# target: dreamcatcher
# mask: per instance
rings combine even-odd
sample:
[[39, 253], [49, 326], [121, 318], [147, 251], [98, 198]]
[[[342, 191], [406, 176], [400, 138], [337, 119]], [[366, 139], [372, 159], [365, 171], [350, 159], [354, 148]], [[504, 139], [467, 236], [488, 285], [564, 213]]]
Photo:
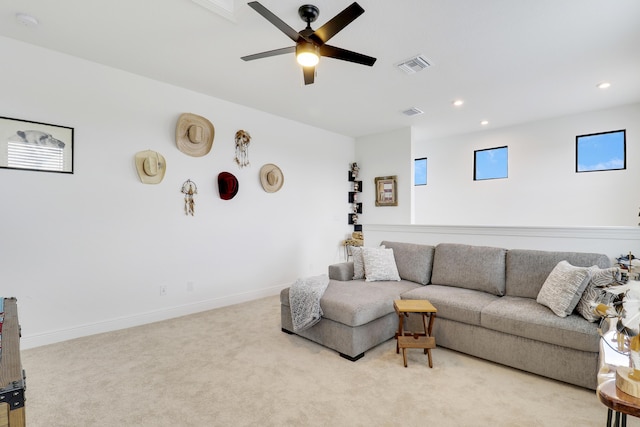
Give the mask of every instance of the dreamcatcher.
[[184, 199], [185, 203], [185, 207], [184, 207], [186, 215], [194, 215], [195, 208], [195, 204], [194, 195], [197, 194], [197, 188], [196, 184], [190, 180], [185, 181], [182, 187], [181, 192], [185, 195]]
[[235, 135], [235, 141], [236, 155], [235, 160], [238, 165], [242, 167], [249, 165], [248, 147], [250, 143], [251, 137], [249, 133], [243, 130], [238, 130]]

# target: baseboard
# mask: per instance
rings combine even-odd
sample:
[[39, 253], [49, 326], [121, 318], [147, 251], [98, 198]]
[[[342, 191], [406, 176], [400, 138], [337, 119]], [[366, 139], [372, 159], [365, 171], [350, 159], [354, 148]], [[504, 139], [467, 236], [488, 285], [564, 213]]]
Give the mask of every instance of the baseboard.
[[25, 335], [21, 337], [20, 345], [22, 349], [28, 349], [91, 335], [147, 324], [218, 308], [250, 301], [279, 294], [283, 286], [262, 289], [210, 299], [148, 312], [140, 313], [130, 316], [116, 318], [94, 323], [32, 335]]

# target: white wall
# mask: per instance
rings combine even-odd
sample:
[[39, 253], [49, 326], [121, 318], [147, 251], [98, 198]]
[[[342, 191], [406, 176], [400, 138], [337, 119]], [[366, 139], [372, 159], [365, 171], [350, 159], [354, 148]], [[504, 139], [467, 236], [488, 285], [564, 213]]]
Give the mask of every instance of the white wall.
[[590, 252], [608, 255], [611, 260], [631, 252], [637, 256], [640, 252], [640, 227], [553, 227], [531, 226], [467, 226], [421, 225], [414, 224], [406, 225], [372, 225], [364, 226], [367, 246], [375, 246], [386, 240], [431, 245], [442, 243], [454, 243], [498, 247], [509, 249], [521, 249]]
[[[355, 157], [360, 167], [360, 173], [358, 179], [363, 181], [362, 199], [363, 203], [363, 214], [359, 216], [362, 224], [385, 224], [410, 223], [412, 213], [411, 204], [413, 180], [411, 172], [412, 164], [412, 133], [411, 128], [404, 128], [388, 132], [364, 137], [356, 139]], [[375, 206], [375, 186], [374, 181], [376, 177], [397, 175], [398, 206]]]
[[[637, 226], [639, 221], [640, 193], [637, 189], [640, 177], [640, 103], [616, 108], [563, 117], [505, 128], [478, 132], [434, 140], [414, 141], [414, 158], [428, 157], [428, 185], [415, 187], [415, 223], [436, 225], [597, 226]], [[627, 170], [581, 173], [575, 173], [575, 135], [595, 133], [626, 128]], [[508, 145], [508, 179], [473, 181], [473, 155], [475, 150]], [[396, 216], [395, 224], [407, 224], [405, 217]]]
[[[352, 230], [347, 223], [345, 182], [348, 166], [354, 157], [354, 140], [348, 138], [162, 83], [1, 37], [0, 50], [6, 60], [0, 70], [0, 116], [64, 125], [75, 128], [75, 174], [64, 174], [0, 169], [0, 272], [0, 295], [17, 297], [23, 336], [23, 348], [165, 318], [274, 294], [298, 277], [324, 273], [328, 264], [344, 259], [338, 243]], [[212, 152], [201, 158], [189, 157], [175, 148], [175, 121], [183, 111], [203, 115], [213, 122], [216, 130]], [[148, 148], [161, 152], [167, 160], [167, 175], [159, 185], [142, 185], [134, 168], [134, 153]], [[272, 195], [263, 191], [257, 174], [264, 163], [275, 163], [284, 171], [284, 187]], [[249, 167], [240, 170], [234, 162], [234, 133], [241, 128], [252, 134]], [[220, 200], [215, 180], [219, 172], [227, 170], [238, 176], [240, 191], [231, 201]], [[181, 185], [187, 178], [199, 185], [194, 218], [184, 215]], [[159, 286], [166, 285], [169, 293], [160, 297]]]

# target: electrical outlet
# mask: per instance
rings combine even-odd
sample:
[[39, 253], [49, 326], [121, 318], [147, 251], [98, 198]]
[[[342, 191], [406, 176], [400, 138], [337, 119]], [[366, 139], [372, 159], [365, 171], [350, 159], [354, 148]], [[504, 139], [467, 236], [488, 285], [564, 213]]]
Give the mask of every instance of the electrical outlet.
[[160, 290], [159, 288], [160, 296], [164, 296], [167, 295], [167, 285], [160, 285]]

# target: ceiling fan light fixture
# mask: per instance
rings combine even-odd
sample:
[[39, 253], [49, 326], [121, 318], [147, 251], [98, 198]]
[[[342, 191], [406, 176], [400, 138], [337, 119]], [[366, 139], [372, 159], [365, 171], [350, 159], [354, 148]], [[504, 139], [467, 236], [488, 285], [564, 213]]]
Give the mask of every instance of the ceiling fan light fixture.
[[305, 67], [309, 67], [317, 65], [319, 61], [320, 56], [319, 52], [319, 48], [314, 44], [310, 42], [301, 42], [296, 45], [296, 57], [297, 61], [301, 66]]

